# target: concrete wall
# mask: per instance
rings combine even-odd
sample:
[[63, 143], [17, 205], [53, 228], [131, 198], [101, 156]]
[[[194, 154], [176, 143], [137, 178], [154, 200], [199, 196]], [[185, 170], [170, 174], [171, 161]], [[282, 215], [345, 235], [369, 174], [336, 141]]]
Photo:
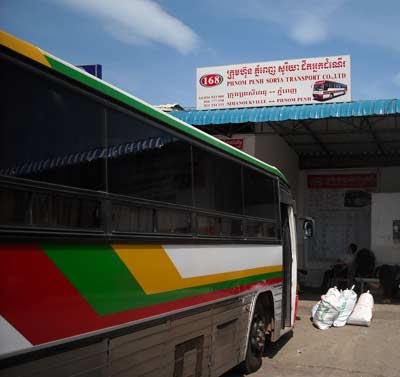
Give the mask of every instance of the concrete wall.
[[400, 167], [387, 167], [383, 168], [376, 169], [378, 170], [379, 192], [400, 192]]
[[[400, 264], [400, 244], [393, 242], [392, 236], [393, 220], [400, 219], [400, 202], [392, 198], [400, 198], [400, 167], [383, 167], [383, 168], [359, 169], [307, 170], [309, 171], [302, 170], [299, 172], [298, 185], [298, 199], [297, 214], [299, 218], [308, 216], [310, 211], [307, 207], [307, 174], [347, 174], [368, 173], [375, 172], [377, 175], [377, 186], [373, 194], [370, 234], [371, 236], [371, 242], [369, 246], [376, 256], [378, 263], [393, 263]], [[306, 285], [313, 286], [318, 286], [321, 284], [324, 271], [332, 264], [332, 261], [316, 261], [309, 258], [308, 253], [311, 241], [303, 240], [300, 228], [300, 220], [299, 223], [298, 241], [299, 259], [299, 266], [306, 268], [309, 273], [306, 281]], [[389, 202], [381, 198], [391, 196]], [[316, 231], [318, 231], [318, 224], [316, 224]], [[392, 194], [381, 194], [383, 193], [394, 193]]]
[[393, 228], [394, 226], [393, 221], [400, 221], [400, 193], [377, 193], [372, 195], [372, 207], [371, 226], [372, 230], [371, 249], [375, 253], [378, 263], [400, 264], [400, 240], [394, 239]]
[[288, 178], [294, 197], [296, 197], [298, 190], [299, 163], [299, 159], [296, 153], [279, 135], [273, 135], [269, 134], [265, 135], [257, 133], [255, 141], [255, 157], [276, 167]]

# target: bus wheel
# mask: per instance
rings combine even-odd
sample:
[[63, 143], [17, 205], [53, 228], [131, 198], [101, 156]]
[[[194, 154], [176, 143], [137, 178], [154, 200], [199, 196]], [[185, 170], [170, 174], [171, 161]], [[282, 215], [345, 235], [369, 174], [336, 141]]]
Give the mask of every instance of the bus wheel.
[[333, 99], [334, 96], [332, 92], [329, 97], [331, 99]]
[[265, 331], [266, 327], [266, 319], [265, 310], [261, 302], [257, 301], [253, 317], [251, 324], [247, 348], [246, 357], [244, 361], [239, 365], [239, 368], [242, 373], [247, 374], [254, 372], [260, 368], [262, 363], [262, 359], [266, 337]]

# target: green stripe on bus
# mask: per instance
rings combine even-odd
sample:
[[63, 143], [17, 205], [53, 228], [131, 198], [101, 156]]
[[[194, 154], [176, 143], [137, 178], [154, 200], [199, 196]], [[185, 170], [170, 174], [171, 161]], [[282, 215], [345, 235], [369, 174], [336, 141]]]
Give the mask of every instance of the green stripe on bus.
[[263, 280], [282, 277], [282, 272], [275, 272], [196, 287], [189, 288], [151, 295], [147, 295], [111, 247], [102, 245], [41, 245], [42, 249], [52, 261], [99, 315], [106, 315], [176, 300], [202, 294], [239, 286]]
[[53, 69], [96, 90], [132, 107], [150, 116], [168, 124], [173, 127], [178, 129], [183, 132], [191, 135], [226, 152], [261, 168], [279, 177], [287, 184], [288, 184], [287, 178], [276, 168], [263, 163], [240, 151], [232, 147], [226, 145], [212, 138], [193, 127], [189, 127], [170, 117], [126, 95], [102, 82], [94, 79], [81, 72], [77, 69], [72, 68], [49, 56], [45, 55], [46, 58]]
[[137, 301], [138, 291], [140, 296], [144, 294], [137, 282], [112, 248], [106, 245], [40, 245], [40, 247], [70, 282], [89, 303], [98, 314], [102, 315], [127, 310], [131, 308], [131, 303]]

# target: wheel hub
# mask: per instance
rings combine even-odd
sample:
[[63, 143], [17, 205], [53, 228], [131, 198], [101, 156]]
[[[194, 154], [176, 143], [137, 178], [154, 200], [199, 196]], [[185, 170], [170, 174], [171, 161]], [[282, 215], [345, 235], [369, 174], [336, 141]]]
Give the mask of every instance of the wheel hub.
[[260, 320], [255, 320], [252, 327], [251, 337], [250, 342], [251, 340], [251, 346], [254, 351], [258, 352], [262, 352], [263, 350], [266, 339], [265, 329], [265, 325], [264, 321]]

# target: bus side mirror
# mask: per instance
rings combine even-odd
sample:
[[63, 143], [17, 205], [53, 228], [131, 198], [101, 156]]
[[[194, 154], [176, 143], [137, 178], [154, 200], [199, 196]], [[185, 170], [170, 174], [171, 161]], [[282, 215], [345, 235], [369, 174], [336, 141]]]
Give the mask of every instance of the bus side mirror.
[[314, 234], [315, 224], [314, 219], [310, 218], [306, 218], [303, 223], [304, 240], [305, 239], [312, 238]]

